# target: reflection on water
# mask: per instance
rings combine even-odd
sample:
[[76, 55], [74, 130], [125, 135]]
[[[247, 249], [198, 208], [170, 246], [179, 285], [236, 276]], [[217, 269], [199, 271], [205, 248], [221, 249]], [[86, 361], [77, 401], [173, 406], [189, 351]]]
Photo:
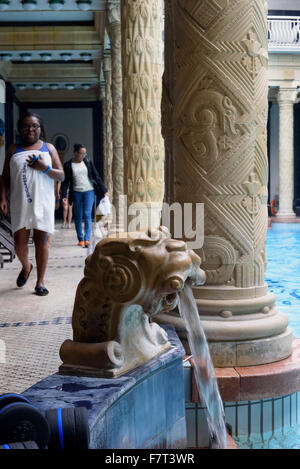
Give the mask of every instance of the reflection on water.
[[[268, 263], [265, 281], [266, 280], [269, 291], [276, 295], [276, 305], [278, 309], [286, 313], [289, 319], [289, 325], [292, 329], [295, 337], [300, 338], [300, 224], [287, 224], [275, 223], [269, 231], [268, 229], [266, 247]], [[272, 435], [262, 441], [259, 437], [252, 436], [251, 439], [245, 437], [237, 439], [238, 446], [242, 449], [300, 449], [300, 426], [298, 425], [288, 429], [286, 428], [274, 431]]]
[[289, 324], [293, 331], [295, 337], [300, 338], [300, 224], [283, 224], [277, 223], [272, 225], [272, 229], [268, 230], [266, 247], [268, 262], [266, 276], [266, 281], [270, 291], [276, 295], [276, 304], [278, 309], [286, 313], [289, 318]]
[[181, 316], [184, 321], [188, 335], [188, 341], [195, 365], [194, 371], [201, 402], [206, 408], [206, 414], [210, 435], [211, 447], [223, 449], [226, 448], [226, 429], [224, 419], [224, 413], [223, 404], [219, 392], [217, 381], [206, 338], [201, 323], [196, 303], [190, 286], [187, 283], [180, 295], [180, 299], [178, 307]]

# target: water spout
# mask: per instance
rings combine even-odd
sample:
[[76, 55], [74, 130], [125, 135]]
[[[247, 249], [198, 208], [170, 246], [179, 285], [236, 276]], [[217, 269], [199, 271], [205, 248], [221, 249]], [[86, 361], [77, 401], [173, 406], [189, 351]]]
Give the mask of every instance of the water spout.
[[197, 307], [191, 287], [187, 282], [180, 294], [180, 300], [178, 306], [179, 312], [185, 324], [188, 334], [188, 341], [191, 353], [192, 353], [195, 365], [195, 375], [198, 389], [201, 401], [206, 409], [206, 416], [210, 435], [211, 447], [222, 449], [226, 448], [226, 429], [225, 425], [223, 404], [220, 396], [214, 367], [211, 358], [208, 345], [201, 323]]

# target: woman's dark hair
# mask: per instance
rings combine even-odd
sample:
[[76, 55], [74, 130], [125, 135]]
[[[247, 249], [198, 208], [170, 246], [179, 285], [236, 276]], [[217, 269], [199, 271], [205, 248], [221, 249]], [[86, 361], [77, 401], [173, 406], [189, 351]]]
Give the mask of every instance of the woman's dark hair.
[[79, 151], [80, 149], [85, 148], [85, 146], [81, 144], [74, 144], [73, 149], [74, 153]]
[[20, 117], [17, 123], [17, 128], [19, 133], [21, 133], [22, 124], [24, 120], [28, 117], [32, 117], [36, 118], [39, 122], [40, 128], [41, 129], [40, 138], [41, 140], [46, 141], [46, 136], [43, 121], [40, 115], [36, 113], [30, 112], [28, 111]]

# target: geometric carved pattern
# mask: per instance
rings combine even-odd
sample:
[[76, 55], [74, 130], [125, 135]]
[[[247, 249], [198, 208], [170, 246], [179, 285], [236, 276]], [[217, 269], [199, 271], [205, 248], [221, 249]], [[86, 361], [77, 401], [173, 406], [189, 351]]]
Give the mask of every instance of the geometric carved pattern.
[[112, 126], [111, 122], [112, 118], [112, 106], [111, 83], [112, 79], [111, 74], [111, 57], [109, 54], [105, 54], [103, 62], [103, 70], [105, 81], [105, 101], [104, 106], [105, 125], [104, 129], [105, 133], [105, 183], [109, 193], [112, 195], [113, 191], [112, 162], [113, 162], [113, 149]]
[[111, 91], [112, 97], [112, 126], [113, 148], [112, 174], [113, 180], [113, 203], [116, 210], [116, 224], [122, 223], [122, 213], [119, 213], [119, 201], [120, 197], [124, 192], [124, 170], [123, 147], [123, 113], [122, 90], [122, 74], [121, 51], [121, 35], [120, 12], [120, 2], [115, 0], [111, 0], [107, 2], [107, 28], [110, 39], [111, 49], [112, 79], [112, 87]]
[[166, 21], [173, 25], [176, 43], [174, 61], [174, 84], [172, 90], [167, 90], [169, 96], [173, 96], [172, 119], [168, 118], [173, 124], [172, 143], [175, 170], [174, 201], [185, 202], [204, 202], [205, 236], [217, 240], [224, 239], [231, 244], [236, 265], [232, 280], [236, 286], [243, 287], [263, 285], [265, 268], [265, 241], [267, 226], [267, 180], [268, 172], [266, 138], [267, 96], [267, 36], [265, 7], [261, 0], [213, 1], [174, 0], [170, 8], [170, 2], [166, 2]]
[[161, 83], [162, 73], [162, 9], [160, 0], [127, 0], [122, 2], [122, 28], [123, 90], [124, 116], [125, 124], [124, 131], [125, 163], [124, 167], [125, 173], [124, 184], [129, 204], [135, 202], [162, 202], [164, 190], [164, 148], [161, 133], [161, 101], [162, 87]]

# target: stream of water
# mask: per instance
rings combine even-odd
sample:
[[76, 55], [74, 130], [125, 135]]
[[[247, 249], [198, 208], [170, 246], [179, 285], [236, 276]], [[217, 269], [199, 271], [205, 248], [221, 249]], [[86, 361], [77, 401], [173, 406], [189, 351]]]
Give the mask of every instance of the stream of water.
[[200, 398], [202, 404], [206, 409], [206, 416], [210, 435], [211, 447], [222, 449], [226, 448], [226, 429], [225, 425], [223, 404], [220, 396], [214, 367], [212, 362], [206, 337], [202, 327], [196, 303], [193, 294], [191, 286], [186, 283], [184, 288], [181, 292], [178, 306], [179, 312], [185, 324], [188, 334], [188, 342], [195, 366], [195, 375]]

